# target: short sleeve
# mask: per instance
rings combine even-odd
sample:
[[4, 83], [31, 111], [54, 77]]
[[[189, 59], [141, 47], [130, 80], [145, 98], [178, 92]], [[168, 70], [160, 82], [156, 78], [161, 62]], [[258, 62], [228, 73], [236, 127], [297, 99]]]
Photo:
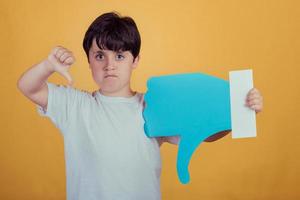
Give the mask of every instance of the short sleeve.
[[78, 103], [79, 93], [80, 92], [70, 86], [56, 85], [52, 83], [46, 82], [48, 87], [48, 101], [46, 110], [44, 110], [41, 106], [37, 105], [37, 111], [41, 117], [42, 116], [49, 117], [54, 124], [59, 128], [66, 126], [71, 117], [72, 113], [72, 112], [76, 107], [76, 103]]

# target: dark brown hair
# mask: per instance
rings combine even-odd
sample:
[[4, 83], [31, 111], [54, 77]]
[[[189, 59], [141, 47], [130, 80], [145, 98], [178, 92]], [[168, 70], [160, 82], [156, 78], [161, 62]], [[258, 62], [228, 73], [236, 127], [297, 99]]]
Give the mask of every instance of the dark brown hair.
[[121, 17], [118, 13], [114, 12], [108, 12], [110, 13], [105, 13], [96, 18], [89, 27], [85, 34], [83, 42], [83, 47], [89, 62], [89, 51], [91, 47], [93, 39], [95, 38], [97, 44], [100, 49], [105, 49], [115, 51], [127, 51], [127, 50], [131, 52], [135, 59], [139, 54], [141, 43], [140, 35], [135, 22], [131, 17]]

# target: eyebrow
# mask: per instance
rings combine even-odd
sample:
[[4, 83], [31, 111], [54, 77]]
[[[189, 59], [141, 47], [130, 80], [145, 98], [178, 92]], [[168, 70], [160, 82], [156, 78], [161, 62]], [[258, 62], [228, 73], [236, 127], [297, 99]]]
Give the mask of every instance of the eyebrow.
[[[106, 54], [105, 53], [103, 50], [96, 50], [98, 51], [93, 51], [93, 54], [100, 53]], [[122, 50], [115, 52], [117, 53], [122, 53], [126, 51], [120, 51]]]
[[95, 51], [93, 51], [93, 54], [100, 53], [105, 53], [103, 51], [99, 50]]

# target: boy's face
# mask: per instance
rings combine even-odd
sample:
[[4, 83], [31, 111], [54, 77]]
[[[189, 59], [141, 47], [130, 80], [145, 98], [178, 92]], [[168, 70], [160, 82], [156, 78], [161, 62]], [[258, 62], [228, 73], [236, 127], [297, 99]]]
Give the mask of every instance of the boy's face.
[[133, 61], [133, 56], [130, 51], [117, 52], [109, 50], [102, 50], [97, 46], [95, 38], [89, 51], [89, 63], [93, 78], [97, 85], [101, 87], [101, 93], [108, 96], [131, 96], [132, 92], [130, 88], [130, 79], [132, 70], [136, 68], [139, 60], [139, 56]]

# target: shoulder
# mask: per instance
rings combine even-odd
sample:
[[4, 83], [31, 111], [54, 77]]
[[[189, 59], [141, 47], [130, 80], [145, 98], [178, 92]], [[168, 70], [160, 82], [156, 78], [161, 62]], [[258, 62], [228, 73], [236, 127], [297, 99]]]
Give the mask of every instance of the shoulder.
[[72, 86], [60, 84], [58, 84], [47, 82], [49, 91], [50, 92], [59, 98], [59, 97], [64, 98], [64, 97], [72, 99], [74, 101], [81, 99], [94, 99], [95, 97], [95, 93], [97, 92], [90, 92], [86, 90], [77, 88]]
[[137, 95], [139, 104], [143, 106], [143, 110], [145, 108], [145, 104], [144, 97], [145, 94], [141, 92], [137, 92]]
[[145, 93], [139, 92], [137, 92], [137, 97], [138, 95], [139, 102], [144, 102], [144, 97]]

